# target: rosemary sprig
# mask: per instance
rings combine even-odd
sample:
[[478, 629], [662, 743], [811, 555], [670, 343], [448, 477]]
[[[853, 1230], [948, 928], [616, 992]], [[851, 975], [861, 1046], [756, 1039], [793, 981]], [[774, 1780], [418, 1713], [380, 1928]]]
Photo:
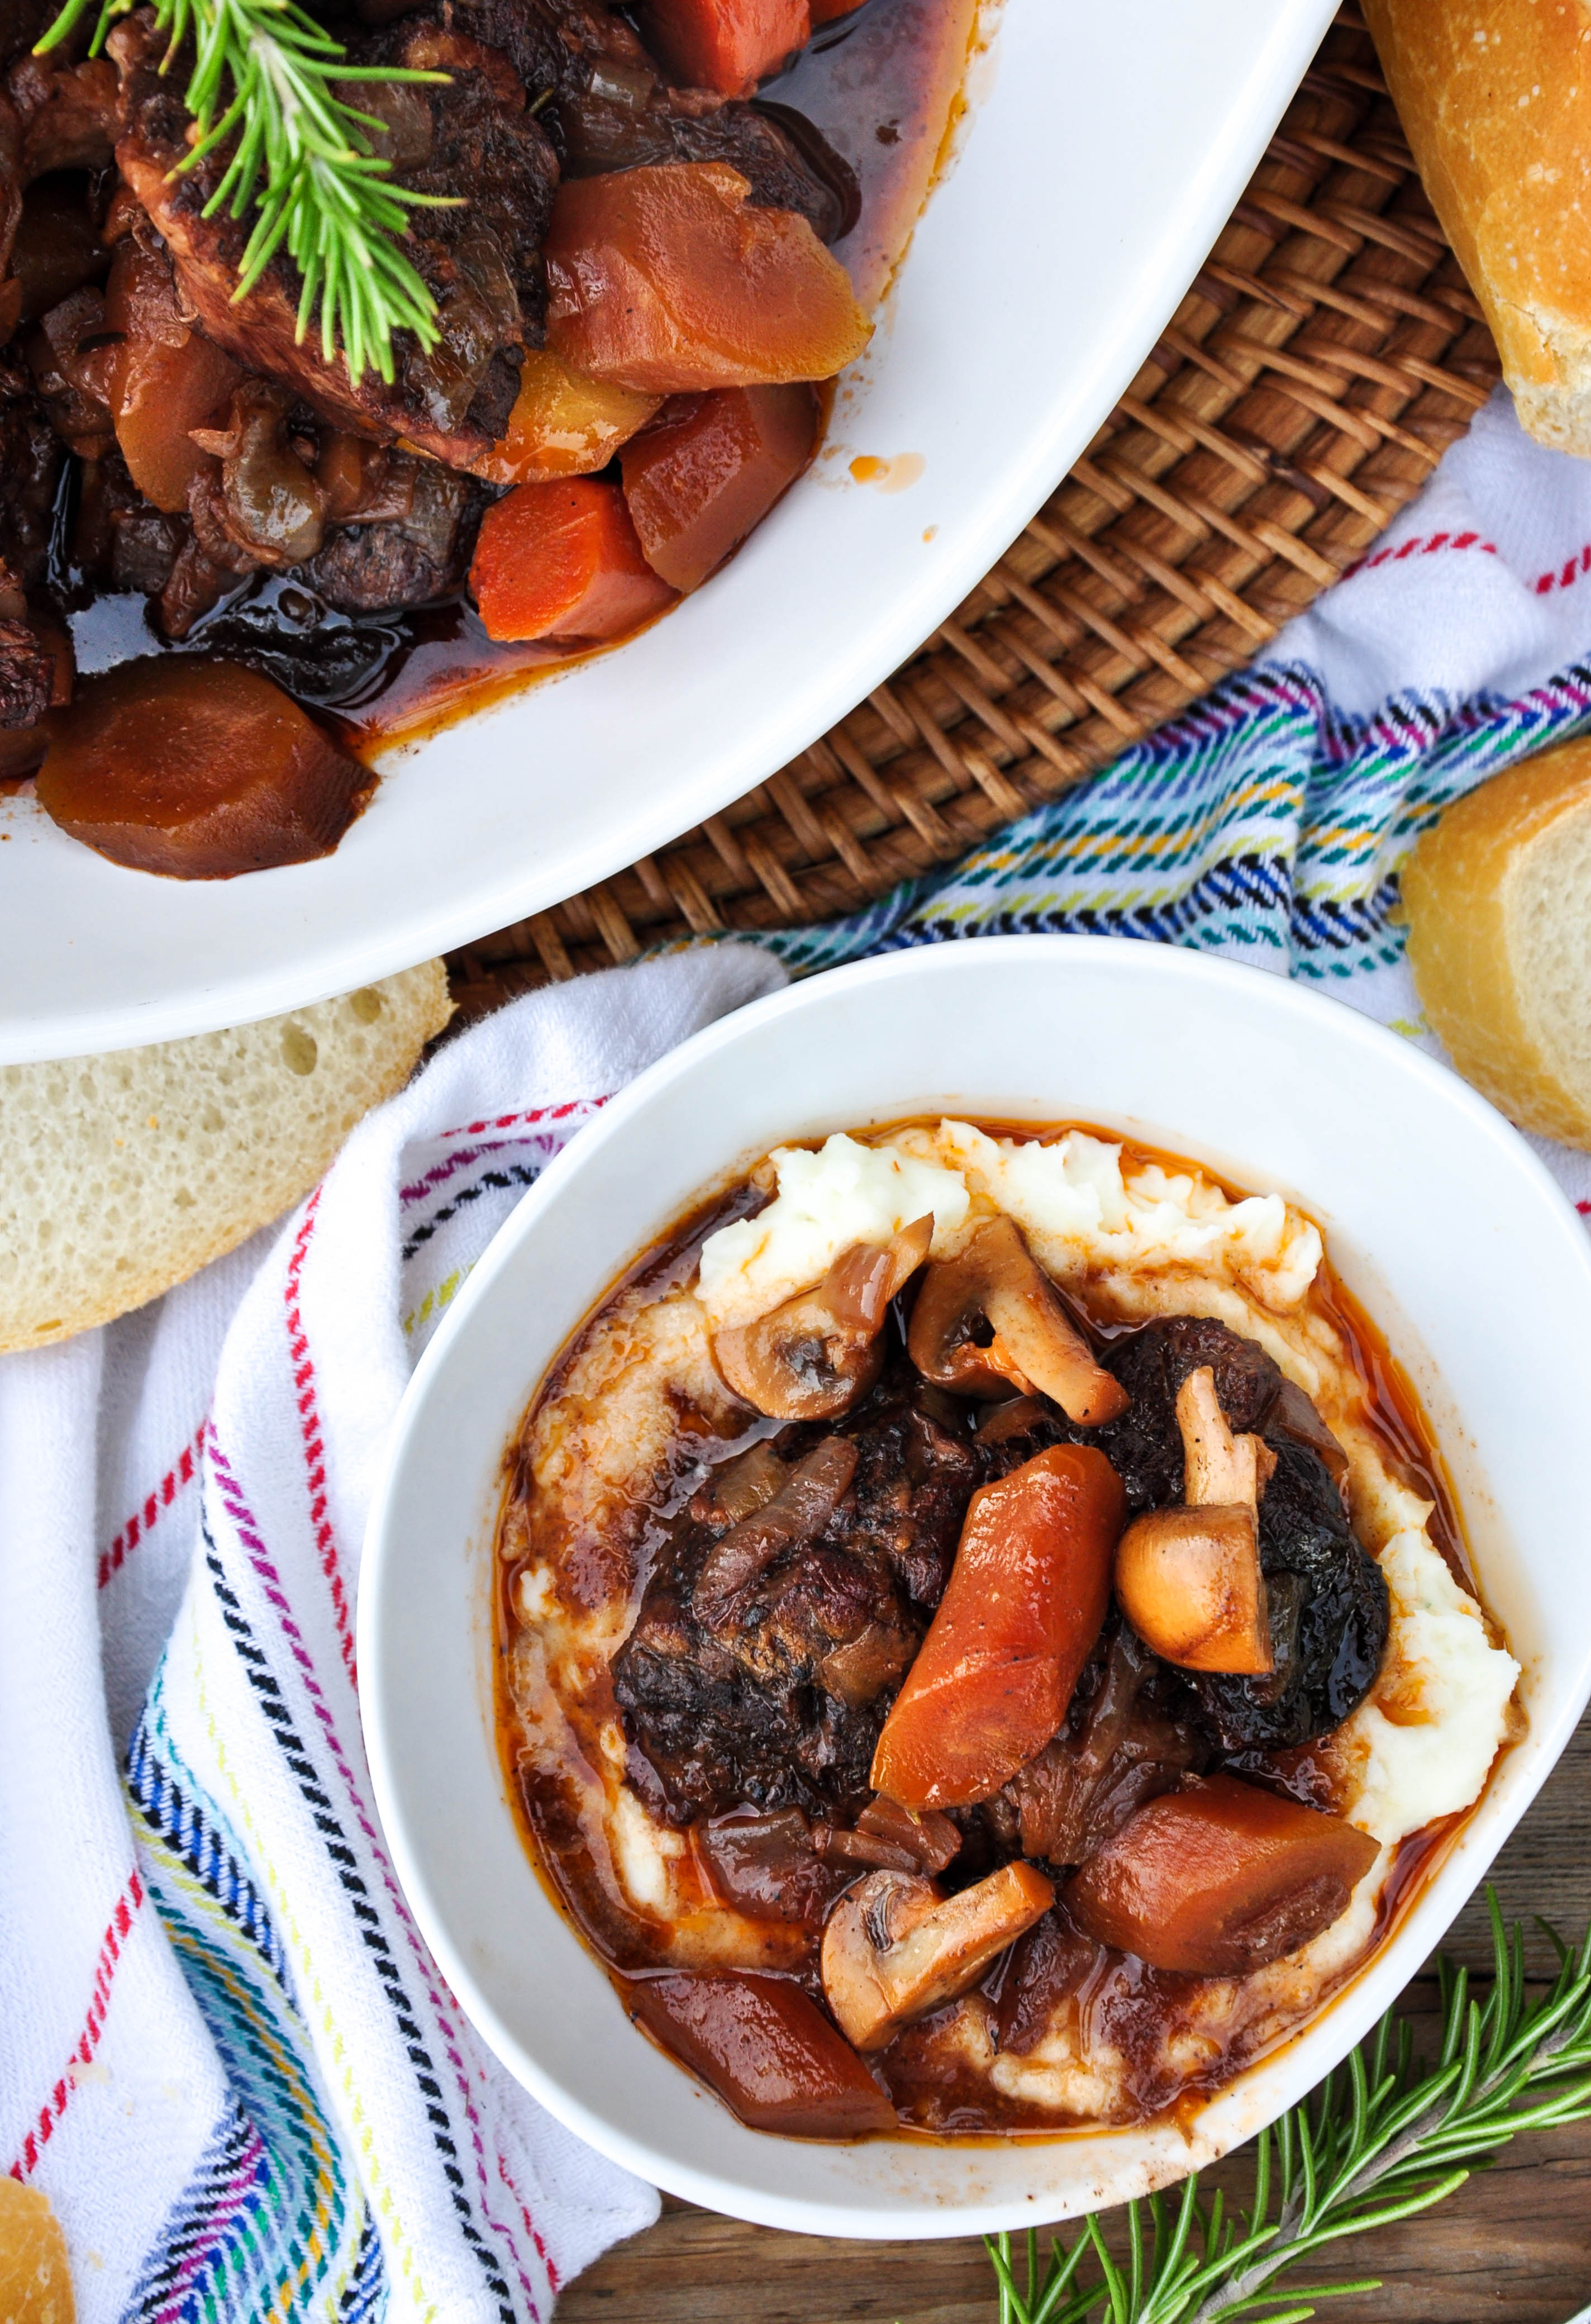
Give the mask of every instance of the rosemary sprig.
[[1069, 2249], [1057, 2238], [1041, 2273], [1036, 2231], [1026, 2236], [1026, 2288], [1018, 2288], [1008, 2236], [985, 2239], [998, 2282], [1000, 2324], [1215, 2324], [1243, 2316], [1262, 2324], [1307, 2324], [1320, 2299], [1380, 2289], [1378, 2280], [1274, 2290], [1277, 2277], [1339, 2239], [1404, 2219], [1439, 2204], [1519, 2134], [1591, 2117], [1591, 1929], [1575, 1953], [1542, 1922], [1560, 1964], [1554, 1984], [1534, 2001], [1525, 1992], [1523, 1929], [1504, 1930], [1494, 1891], [1488, 1889], [1494, 1960], [1492, 1989], [1484, 2003], [1471, 1995], [1467, 1972], [1439, 1960], [1443, 2039], [1434, 2064], [1414, 2059], [1412, 2029], [1392, 2015], [1311, 2096], [1256, 2140], [1254, 2192], [1248, 2210], [1228, 2212], [1219, 2190], [1207, 2205], [1191, 2176], [1174, 2202], [1158, 2195], [1127, 2205], [1126, 2260], [1113, 2258], [1096, 2216], [1090, 2215]]
[[[190, 40], [194, 61], [183, 98], [201, 134], [174, 177], [231, 142], [228, 163], [203, 213], [207, 217], [226, 207], [238, 220], [257, 202], [235, 299], [242, 300], [254, 286], [278, 247], [285, 244], [304, 279], [296, 334], [301, 342], [318, 308], [324, 355], [329, 364], [339, 342], [354, 383], [370, 364], [389, 382], [393, 376], [392, 334], [407, 327], [428, 348], [437, 338], [435, 300], [399, 243], [413, 208], [454, 206], [455, 198], [418, 193], [391, 182], [391, 163], [373, 151], [370, 136], [384, 124], [346, 102], [336, 85], [362, 80], [446, 82], [446, 74], [347, 64], [344, 49], [294, 0], [154, 0], [155, 25], [169, 42], [162, 71]], [[68, 0], [38, 45], [41, 53], [55, 46], [78, 23], [97, 0]], [[114, 22], [137, 0], [100, 0], [92, 52], [98, 53]]]

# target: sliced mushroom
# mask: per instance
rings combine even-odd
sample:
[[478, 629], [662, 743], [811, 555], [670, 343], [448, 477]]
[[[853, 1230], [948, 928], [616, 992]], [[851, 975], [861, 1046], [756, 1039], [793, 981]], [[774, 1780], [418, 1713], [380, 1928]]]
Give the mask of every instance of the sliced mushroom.
[[[1013, 1385], [1022, 1396], [1040, 1389], [1080, 1425], [1099, 1426], [1120, 1416], [1130, 1401], [1125, 1390], [1099, 1363], [1067, 1314], [1053, 1286], [1033, 1259], [1016, 1225], [1001, 1215], [977, 1230], [959, 1257], [931, 1265], [917, 1296], [907, 1341], [912, 1360], [927, 1379], [967, 1396], [1000, 1397]], [[979, 1346], [973, 1335], [980, 1321], [994, 1333], [989, 1344]]]
[[1267, 1592], [1259, 1558], [1257, 1500], [1276, 1463], [1268, 1447], [1255, 1435], [1233, 1436], [1220, 1406], [1210, 1366], [1188, 1375], [1177, 1395], [1176, 1410], [1184, 1452], [1186, 1505], [1147, 1512], [1128, 1527], [1117, 1550], [1116, 1597], [1134, 1628], [1154, 1653], [1182, 1667], [1237, 1675], [1265, 1675], [1274, 1669]]
[[906, 2025], [966, 1993], [995, 1959], [1040, 1918], [1054, 1900], [1053, 1885], [1031, 1866], [1018, 1860], [948, 1898], [929, 1880], [900, 1871], [876, 1871], [845, 1894], [829, 1917], [821, 1950], [824, 1997], [847, 2039], [860, 2052], [882, 2048]]
[[786, 1482], [771, 1499], [733, 1526], [713, 1545], [698, 1572], [692, 1592], [692, 1611], [710, 1631], [729, 1618], [751, 1585], [786, 1549], [819, 1536], [851, 1483], [858, 1460], [858, 1446], [849, 1438], [827, 1436], [791, 1471]]
[[838, 1254], [822, 1284], [786, 1301], [751, 1324], [722, 1330], [713, 1336], [713, 1352], [720, 1371], [731, 1390], [765, 1415], [784, 1419], [812, 1420], [835, 1416], [849, 1409], [872, 1386], [882, 1365], [881, 1336], [890, 1303], [927, 1256], [935, 1223], [931, 1213], [904, 1228], [886, 1245], [855, 1243]]

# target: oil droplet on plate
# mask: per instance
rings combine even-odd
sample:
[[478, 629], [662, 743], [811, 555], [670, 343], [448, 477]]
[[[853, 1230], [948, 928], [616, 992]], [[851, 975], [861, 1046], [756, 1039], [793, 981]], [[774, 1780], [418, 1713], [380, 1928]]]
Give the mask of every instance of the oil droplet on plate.
[[869, 455], [859, 456], [850, 462], [850, 473], [856, 482], [872, 486], [882, 493], [893, 493], [906, 490], [922, 477], [926, 465], [924, 456], [916, 453], [903, 453], [888, 459]]
[[924, 544], [931, 544], [937, 537], [939, 529], [937, 525], [932, 525], [924, 530], [922, 538]]

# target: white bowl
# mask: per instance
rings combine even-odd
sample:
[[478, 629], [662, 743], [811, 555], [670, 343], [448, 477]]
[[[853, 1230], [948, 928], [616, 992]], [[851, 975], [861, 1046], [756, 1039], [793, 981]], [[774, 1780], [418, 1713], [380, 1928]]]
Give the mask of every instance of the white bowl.
[[[1227, 2150], [1300, 2098], [1365, 2033], [1427, 1956], [1544, 1780], [1591, 1693], [1591, 1481], [1582, 1451], [1591, 1394], [1591, 1249], [1573, 1211], [1521, 1138], [1467, 1084], [1357, 1013], [1274, 977], [1178, 949], [1086, 937], [1015, 937], [896, 954], [799, 984], [709, 1028], [635, 1082], [549, 1168], [491, 1246], [418, 1367], [401, 1411], [365, 1548], [359, 1610], [363, 1718], [377, 1797], [398, 1870], [425, 1934], [465, 2010], [509, 2070], [592, 2144], [678, 2195], [773, 2227], [885, 2238], [997, 2231], [1126, 2200]], [[1456, 1847], [1385, 1949], [1312, 2026], [1205, 2107], [1188, 2141], [1170, 2126], [973, 2146], [906, 2139], [829, 2147], [752, 2133], [629, 2024], [605, 1975], [541, 1887], [508, 1803], [492, 1732], [489, 1591], [503, 1452], [546, 1367], [615, 1276], [711, 1184], [781, 1140], [941, 1111], [1009, 1120], [1084, 1120], [1201, 1160], [1238, 1184], [1293, 1196], [1324, 1228], [1332, 1261], [1384, 1332], [1421, 1398], [1447, 1458], [1485, 1595], [1523, 1665], [1529, 1738], [1504, 1756]]]
[[[992, 52], [978, 67], [963, 152], [927, 209], [872, 350], [844, 383], [832, 447], [723, 574], [641, 639], [396, 756], [369, 808], [330, 859], [221, 883], [181, 883], [119, 869], [64, 836], [30, 800], [0, 800], [0, 1063], [136, 1045], [246, 1021], [354, 988], [575, 894], [714, 813], [803, 750], [886, 678], [954, 608], [1049, 494], [1135, 372], [1223, 225], [1334, 11], [1334, 0], [1006, 0]], [[853, 454], [922, 456], [921, 482], [889, 496], [849, 477]]]

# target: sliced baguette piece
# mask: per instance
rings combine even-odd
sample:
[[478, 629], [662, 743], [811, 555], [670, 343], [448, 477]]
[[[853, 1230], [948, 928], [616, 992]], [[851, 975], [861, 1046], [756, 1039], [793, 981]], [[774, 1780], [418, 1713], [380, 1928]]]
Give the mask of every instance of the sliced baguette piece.
[[452, 1012], [444, 965], [434, 960], [372, 986], [242, 1028], [105, 1055], [0, 1068], [0, 1351], [11, 1351], [56, 1342], [143, 1305], [282, 1213], [317, 1182], [359, 1118], [400, 1088]]
[[1591, 456], [1591, 21], [1584, 0], [1365, 0], [1365, 14], [1427, 192], [1493, 332], [1522, 423], [1541, 442], [1561, 450]]
[[1402, 889], [1413, 980], [1427, 1016], [1460, 1072], [1521, 1128], [1591, 1149], [1591, 738], [1559, 744], [1488, 782], [1451, 806], [1421, 839], [1403, 867]]

